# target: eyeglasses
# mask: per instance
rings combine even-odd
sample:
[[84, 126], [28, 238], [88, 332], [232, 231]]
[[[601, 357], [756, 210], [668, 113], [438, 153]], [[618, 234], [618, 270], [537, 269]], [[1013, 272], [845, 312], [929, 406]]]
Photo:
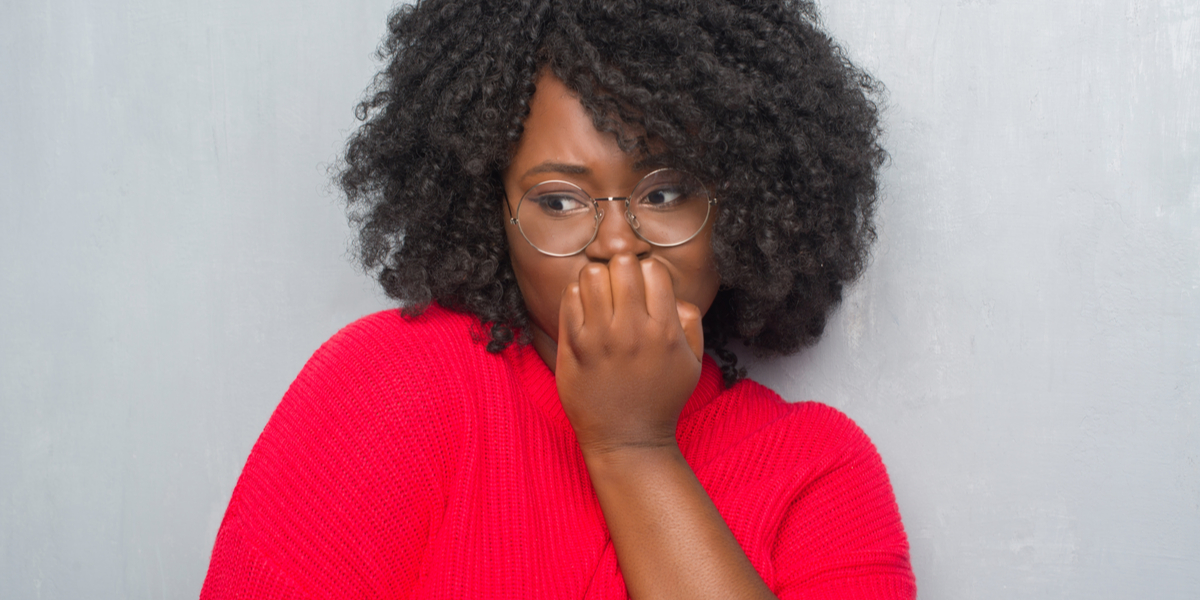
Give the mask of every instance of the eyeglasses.
[[571, 256], [582, 252], [596, 237], [604, 214], [599, 208], [600, 201], [623, 201], [625, 205], [625, 219], [636, 235], [650, 244], [660, 247], [679, 246], [695, 238], [706, 224], [716, 199], [710, 198], [706, 187], [693, 175], [674, 169], [664, 168], [649, 173], [634, 188], [630, 195], [625, 197], [593, 197], [578, 186], [569, 182], [554, 180], [538, 183], [525, 192], [510, 219], [530, 245], [543, 254], [555, 257]]

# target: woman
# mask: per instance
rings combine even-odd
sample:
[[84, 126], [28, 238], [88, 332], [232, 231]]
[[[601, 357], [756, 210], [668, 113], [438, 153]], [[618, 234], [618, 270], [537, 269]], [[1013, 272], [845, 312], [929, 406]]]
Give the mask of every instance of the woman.
[[816, 340], [845, 283], [860, 273], [871, 237], [876, 172], [882, 160], [871, 80], [848, 64], [818, 28], [812, 4], [781, 2], [458, 2], [430, 0], [396, 11], [382, 55], [388, 62], [359, 113], [365, 122], [350, 142], [340, 181], [360, 226], [361, 257], [404, 310], [374, 314], [342, 330], [315, 354], [286, 395], [248, 460], [221, 527], [202, 598], [381, 597], [910, 598], [916, 595], [903, 530], [883, 465], [866, 436], [842, 414], [817, 403], [790, 404], [745, 378], [725, 344], [733, 337], [766, 354], [787, 354]]

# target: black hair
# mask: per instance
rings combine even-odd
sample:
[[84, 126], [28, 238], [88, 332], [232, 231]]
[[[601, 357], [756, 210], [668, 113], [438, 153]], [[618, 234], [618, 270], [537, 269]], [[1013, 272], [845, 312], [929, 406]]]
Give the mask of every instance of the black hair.
[[363, 123], [349, 141], [338, 178], [359, 231], [358, 258], [410, 315], [433, 303], [476, 315], [491, 328], [488, 350], [497, 353], [515, 341], [528, 343], [528, 316], [509, 258], [503, 223], [496, 208], [504, 194], [500, 177], [520, 136], [538, 74], [547, 68], [576, 93], [600, 130], [616, 133], [623, 150], [649, 156], [652, 141], [656, 160], [712, 181], [720, 201], [711, 242], [722, 285], [704, 321], [705, 343], [721, 358], [728, 383], [745, 375], [725, 346], [731, 338], [764, 355], [792, 353], [818, 339], [846, 284], [862, 273], [874, 236], [872, 218], [877, 197], [877, 174], [887, 155], [879, 144], [878, 82], [852, 64], [819, 25], [816, 7], [809, 1], [643, 0], [426, 0], [398, 8], [389, 18], [389, 31], [377, 54], [385, 65], [355, 113]]

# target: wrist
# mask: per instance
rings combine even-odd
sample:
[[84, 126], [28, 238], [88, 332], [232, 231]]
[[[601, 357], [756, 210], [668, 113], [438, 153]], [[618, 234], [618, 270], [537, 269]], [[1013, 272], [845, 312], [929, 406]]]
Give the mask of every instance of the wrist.
[[620, 444], [601, 444], [581, 445], [585, 463], [593, 479], [613, 475], [623, 476], [636, 474], [648, 469], [653, 470], [676, 463], [684, 462], [681, 451], [672, 435], [669, 439]]
[[636, 426], [618, 428], [614, 431], [603, 432], [590, 430], [600, 428], [576, 428], [576, 439], [585, 457], [593, 456], [598, 457], [615, 454], [618, 458], [625, 455], [633, 457], [643, 453], [660, 451], [664, 449], [677, 448], [674, 423], [664, 423], [654, 426], [644, 423]]

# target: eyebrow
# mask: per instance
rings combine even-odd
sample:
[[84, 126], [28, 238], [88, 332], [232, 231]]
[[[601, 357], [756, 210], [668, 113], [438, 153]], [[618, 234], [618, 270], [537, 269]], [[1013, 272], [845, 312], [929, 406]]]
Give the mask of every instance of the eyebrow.
[[526, 171], [523, 177], [527, 177], [530, 175], [541, 173], [559, 173], [573, 175], [589, 175], [592, 171], [585, 166], [562, 163], [548, 162], [544, 162]]
[[[524, 173], [523, 178], [534, 174], [547, 173], [558, 173], [570, 175], [590, 175], [591, 171], [588, 167], [580, 165], [563, 163], [549, 162], [544, 162], [533, 167]], [[632, 166], [636, 170], [642, 170], [654, 167], [663, 166], [663, 161], [658, 157], [648, 157], [638, 161]]]

